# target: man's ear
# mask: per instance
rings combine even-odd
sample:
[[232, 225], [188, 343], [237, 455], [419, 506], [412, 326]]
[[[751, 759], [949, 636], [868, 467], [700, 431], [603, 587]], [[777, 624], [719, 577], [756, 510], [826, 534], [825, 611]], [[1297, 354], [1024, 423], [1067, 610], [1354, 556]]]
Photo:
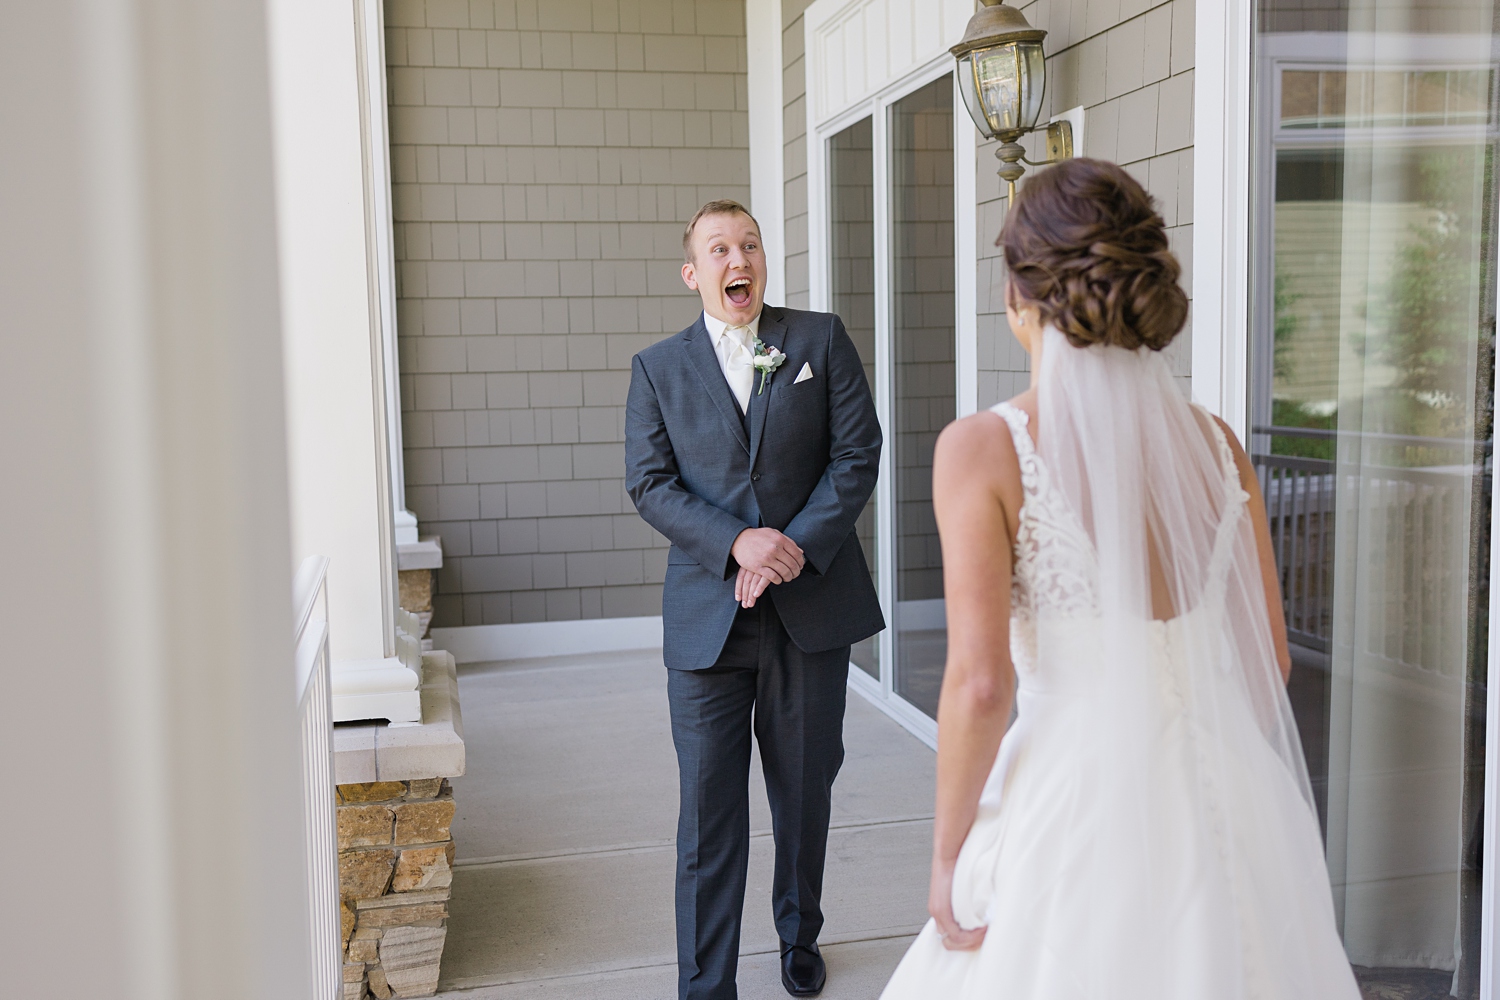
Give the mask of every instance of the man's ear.
[[686, 262], [682, 267], [681, 272], [682, 278], [685, 284], [691, 289], [696, 291], [698, 287], [696, 280], [696, 273], [694, 264], [691, 262]]

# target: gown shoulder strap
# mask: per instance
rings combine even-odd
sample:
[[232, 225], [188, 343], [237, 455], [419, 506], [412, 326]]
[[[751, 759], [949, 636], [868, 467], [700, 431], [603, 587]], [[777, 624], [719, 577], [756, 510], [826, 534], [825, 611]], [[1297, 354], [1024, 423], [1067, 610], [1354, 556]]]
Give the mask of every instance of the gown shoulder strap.
[[1225, 479], [1225, 491], [1232, 499], [1242, 502], [1248, 500], [1249, 496], [1243, 490], [1239, 468], [1235, 460], [1233, 450], [1221, 425], [1208, 410], [1194, 402], [1192, 406], [1208, 421], [1214, 437], [1221, 466]]
[[1205, 416], [1211, 426], [1225, 478], [1224, 485], [1226, 506], [1218, 527], [1210, 559], [1208, 575], [1209, 595], [1214, 599], [1216, 607], [1221, 607], [1229, 570], [1233, 559], [1235, 537], [1250, 497], [1243, 487], [1238, 467], [1226, 433], [1209, 411], [1195, 403], [1194, 408]]
[[1002, 402], [989, 409], [1003, 418], [1009, 426], [1017, 454], [1023, 461], [1035, 455], [1035, 445], [1028, 429], [1029, 423], [1029, 414], [1007, 402]]

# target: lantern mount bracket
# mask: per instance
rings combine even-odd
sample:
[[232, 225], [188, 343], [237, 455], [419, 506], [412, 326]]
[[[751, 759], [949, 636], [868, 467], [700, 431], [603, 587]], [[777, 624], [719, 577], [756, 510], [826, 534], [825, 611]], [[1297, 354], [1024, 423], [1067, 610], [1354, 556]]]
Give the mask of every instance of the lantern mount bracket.
[[1008, 185], [1008, 202], [1014, 204], [1015, 184], [1025, 173], [1022, 163], [1034, 166], [1044, 166], [1072, 158], [1073, 152], [1072, 125], [1066, 120], [1057, 120], [1046, 126], [1048, 158], [1036, 162], [1025, 157], [1025, 149], [1018, 140], [1024, 133], [1010, 133], [996, 150], [996, 156], [1001, 162], [998, 172], [1000, 176]]

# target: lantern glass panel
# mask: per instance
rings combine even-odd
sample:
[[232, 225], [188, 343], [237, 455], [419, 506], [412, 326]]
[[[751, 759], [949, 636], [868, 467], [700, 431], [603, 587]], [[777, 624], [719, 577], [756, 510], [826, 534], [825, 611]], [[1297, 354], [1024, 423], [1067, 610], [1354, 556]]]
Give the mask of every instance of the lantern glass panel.
[[1041, 42], [1026, 41], [1005, 43], [966, 54], [959, 61], [959, 71], [965, 102], [977, 126], [988, 136], [1020, 133], [1034, 128], [1041, 111], [1045, 88], [1045, 61]]
[[993, 130], [978, 95], [976, 78], [973, 65], [973, 52], [968, 52], [957, 59], [956, 83], [965, 105], [976, 127], [987, 136], [993, 135]]

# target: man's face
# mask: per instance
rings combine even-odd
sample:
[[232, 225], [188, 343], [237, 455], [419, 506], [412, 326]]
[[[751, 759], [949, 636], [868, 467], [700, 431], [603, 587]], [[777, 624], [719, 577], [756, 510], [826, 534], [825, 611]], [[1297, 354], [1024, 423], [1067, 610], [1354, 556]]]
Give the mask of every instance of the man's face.
[[732, 326], [746, 326], [758, 316], [762, 308], [767, 277], [766, 261], [758, 228], [752, 219], [740, 213], [703, 216], [697, 223], [692, 236], [693, 260], [683, 265], [682, 276], [688, 287], [698, 291], [707, 314]]

